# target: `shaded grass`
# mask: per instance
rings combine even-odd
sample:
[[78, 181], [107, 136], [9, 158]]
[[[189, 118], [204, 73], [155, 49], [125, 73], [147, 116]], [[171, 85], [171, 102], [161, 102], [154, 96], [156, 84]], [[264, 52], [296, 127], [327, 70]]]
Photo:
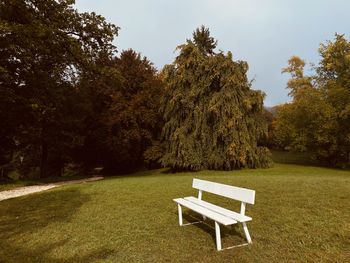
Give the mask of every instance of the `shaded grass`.
[[[346, 262], [350, 256], [350, 204], [350, 172], [324, 168], [277, 164], [274, 168], [225, 172], [211, 171], [169, 174], [159, 170], [136, 173], [131, 176], [109, 178], [99, 182], [66, 186], [45, 192], [0, 202], [0, 262]], [[178, 226], [177, 207], [172, 198], [198, 194], [191, 187], [193, 177], [249, 188], [256, 190], [256, 205], [247, 207], [247, 214], [253, 217], [253, 221], [248, 224], [253, 241], [253, 245], [220, 252], [216, 252], [214, 224], [211, 220], [205, 223], [182, 227]], [[228, 246], [245, 242], [241, 225], [233, 227], [222, 227], [223, 245]], [[240, 203], [205, 193], [204, 199], [225, 207], [238, 210]], [[185, 221], [197, 220], [198, 215], [185, 209]]]

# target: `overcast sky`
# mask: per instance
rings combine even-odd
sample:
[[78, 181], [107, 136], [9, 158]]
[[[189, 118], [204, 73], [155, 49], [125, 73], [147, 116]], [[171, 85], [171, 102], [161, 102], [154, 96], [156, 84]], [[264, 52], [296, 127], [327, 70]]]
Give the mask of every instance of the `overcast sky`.
[[131, 48], [148, 57], [159, 70], [164, 65], [172, 62], [176, 54], [174, 51], [177, 45], [184, 43], [191, 36], [195, 28], [203, 24], [210, 29], [212, 36], [218, 40], [218, 48], [226, 52], [232, 51], [234, 59], [245, 60], [249, 63], [249, 78], [254, 78], [253, 88], [262, 90], [266, 93], [265, 106], [271, 106], [285, 102], [289, 100], [285, 86], [289, 76], [281, 74], [281, 68], [285, 66], [289, 57], [296, 54], [309, 62], [317, 63], [319, 59], [317, 51], [320, 43], [333, 39], [335, 32], [343, 34], [348, 38], [350, 33], [350, 0], [122, 0], [76, 0], [76, 6], [79, 11], [93, 11], [105, 17], [109, 21], [120, 27], [119, 36], [114, 40], [119, 51]]

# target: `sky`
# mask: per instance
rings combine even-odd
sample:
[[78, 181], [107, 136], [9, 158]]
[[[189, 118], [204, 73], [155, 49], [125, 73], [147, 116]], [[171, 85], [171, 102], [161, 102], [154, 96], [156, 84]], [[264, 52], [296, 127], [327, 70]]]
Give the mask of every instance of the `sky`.
[[[253, 88], [266, 92], [265, 105], [272, 106], [290, 101], [286, 87], [289, 76], [281, 73], [281, 69], [286, 66], [289, 58], [293, 55], [301, 56], [308, 63], [317, 64], [319, 60], [318, 49], [320, 44], [333, 39], [335, 33], [344, 34], [348, 39], [350, 35], [350, 0], [344, 0], [122, 0], [76, 0], [76, 8], [81, 12], [95, 12], [103, 16], [110, 22], [121, 28], [119, 34], [114, 43], [120, 51], [131, 48], [139, 52], [153, 62], [156, 68], [160, 69], [166, 64], [171, 64], [176, 55], [175, 48], [192, 37], [192, 33], [197, 27], [204, 25], [209, 28], [212, 36], [218, 40], [218, 49], [232, 52], [234, 60], [246, 60], [249, 65], [248, 78], [254, 79]], [[312, 69], [308, 66], [307, 71], [312, 74]]]

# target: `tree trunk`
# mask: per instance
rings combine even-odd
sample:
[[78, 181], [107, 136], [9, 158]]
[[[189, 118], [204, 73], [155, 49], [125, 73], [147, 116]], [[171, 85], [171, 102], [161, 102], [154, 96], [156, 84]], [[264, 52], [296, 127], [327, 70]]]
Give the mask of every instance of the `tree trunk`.
[[40, 171], [40, 177], [42, 178], [47, 177], [47, 173], [48, 159], [48, 146], [46, 142], [42, 142], [41, 149], [41, 154]]
[[8, 177], [6, 168], [2, 167], [0, 169], [0, 182], [3, 181], [9, 181], [12, 179]]

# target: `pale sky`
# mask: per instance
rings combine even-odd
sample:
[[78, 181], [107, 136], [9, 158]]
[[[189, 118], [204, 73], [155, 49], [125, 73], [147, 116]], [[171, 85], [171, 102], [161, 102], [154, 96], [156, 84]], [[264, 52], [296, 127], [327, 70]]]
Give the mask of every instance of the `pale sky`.
[[285, 88], [289, 75], [281, 75], [281, 68], [286, 66], [288, 58], [295, 54], [310, 62], [317, 63], [319, 59], [318, 52], [319, 45], [327, 40], [332, 40], [335, 33], [344, 34], [349, 38], [350, 32], [350, 0], [186, 0], [76, 0], [76, 6], [79, 11], [93, 11], [103, 16], [110, 22], [120, 27], [119, 35], [114, 42], [119, 52], [125, 49], [131, 48], [139, 52], [153, 62], [159, 70], [166, 64], [171, 63], [176, 55], [174, 51], [177, 45], [185, 43], [186, 39], [191, 38], [194, 30], [202, 24], [209, 28], [213, 37], [218, 40], [218, 48], [226, 52], [231, 51], [235, 60], [244, 60], [248, 62], [250, 68], [248, 74], [250, 79], [254, 78], [253, 88], [262, 90], [266, 93], [265, 106], [271, 106], [289, 101], [288, 92]]

